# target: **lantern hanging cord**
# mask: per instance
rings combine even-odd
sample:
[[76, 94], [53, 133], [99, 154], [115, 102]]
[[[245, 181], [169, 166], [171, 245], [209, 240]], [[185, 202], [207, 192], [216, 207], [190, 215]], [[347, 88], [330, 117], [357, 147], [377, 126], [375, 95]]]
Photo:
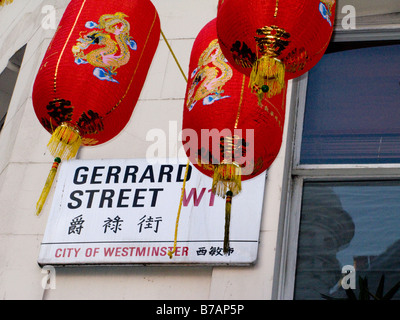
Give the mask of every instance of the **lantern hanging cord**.
[[185, 190], [188, 173], [189, 169], [190, 161], [188, 160], [186, 167], [184, 179], [182, 189], [180, 201], [178, 210], [175, 228], [174, 245], [173, 250], [168, 252], [168, 256], [172, 259], [173, 255], [176, 251], [177, 243], [178, 228], [179, 226], [180, 216]]
[[[185, 174], [182, 189], [180, 201], [176, 220], [175, 229], [174, 242], [174, 246], [172, 251], [168, 251], [168, 255], [172, 260], [173, 255], [176, 251], [177, 245], [177, 238], [179, 225], [180, 217], [185, 190], [188, 173], [189, 172], [190, 160], [188, 159], [186, 166]], [[178, 67], [180, 71], [186, 82], [188, 82], [188, 80], [176, 56], [162, 30], [162, 28], [160, 31], [162, 36]]]
[[178, 60], [175, 54], [170, 45], [163, 32], [161, 28], [161, 34], [164, 40], [167, 45], [167, 46], [171, 53], [178, 67], [186, 82], [188, 82], [188, 80]]

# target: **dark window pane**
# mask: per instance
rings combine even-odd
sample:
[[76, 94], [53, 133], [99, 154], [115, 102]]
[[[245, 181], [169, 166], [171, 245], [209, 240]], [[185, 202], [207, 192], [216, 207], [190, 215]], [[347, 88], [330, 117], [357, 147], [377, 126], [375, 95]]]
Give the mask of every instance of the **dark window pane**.
[[[342, 266], [355, 266], [356, 278], [367, 276], [370, 291], [375, 294], [381, 275], [385, 274], [385, 293], [400, 280], [400, 181], [371, 181], [367, 182], [308, 182], [304, 184], [299, 239], [295, 288], [295, 299], [321, 299], [321, 293], [333, 297], [346, 297], [345, 292], [340, 285]], [[360, 286], [357, 280], [355, 291], [358, 297]], [[400, 292], [394, 298], [400, 299]]]
[[2, 128], [3, 128], [8, 110], [9, 106], [13, 93], [14, 88], [18, 77], [19, 72], [22, 62], [26, 47], [26, 45], [14, 54], [8, 62], [6, 67], [0, 74], [0, 132]]
[[326, 54], [322, 59], [309, 73], [300, 163], [309, 164], [400, 163], [400, 44], [342, 51]]

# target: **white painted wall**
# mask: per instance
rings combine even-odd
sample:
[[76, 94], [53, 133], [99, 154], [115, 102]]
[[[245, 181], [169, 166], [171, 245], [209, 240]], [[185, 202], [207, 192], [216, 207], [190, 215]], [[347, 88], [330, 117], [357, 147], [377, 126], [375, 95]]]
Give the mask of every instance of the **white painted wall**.
[[[51, 193], [40, 217], [35, 216], [35, 205], [53, 159], [46, 148], [50, 136], [41, 126], [34, 114], [31, 98], [33, 81], [54, 31], [41, 28], [42, 7], [47, 4], [56, 5], [58, 22], [68, 1], [15, 0], [13, 4], [0, 8], [0, 22], [8, 27], [0, 31], [0, 71], [5, 67], [9, 58], [24, 44], [28, 43], [22, 66], [5, 125], [0, 137], [0, 214], [3, 221], [0, 227], [0, 297], [4, 299], [200, 299], [235, 299], [266, 298], [270, 296], [273, 272], [276, 231], [276, 221], [279, 211], [279, 186], [271, 183], [280, 180], [281, 171], [271, 169], [268, 189], [273, 188], [274, 192], [269, 191], [265, 208], [268, 213], [264, 218], [259, 262], [253, 267], [230, 268], [194, 267], [102, 267], [58, 268], [56, 272], [56, 289], [43, 291], [42, 284], [43, 274], [36, 262], [52, 199]], [[100, 146], [82, 148], [78, 155], [80, 159], [115, 158], [146, 158], [146, 149], [152, 142], [146, 141], [146, 133], [154, 127], [169, 131], [170, 121], [175, 121], [180, 130], [186, 83], [164, 41], [160, 37], [160, 43], [139, 101], [128, 125], [122, 133], [110, 142]], [[186, 73], [192, 45], [196, 36], [205, 24], [216, 16], [217, 0], [153, 0], [159, 13], [163, 31]], [[176, 138], [171, 141], [174, 145], [172, 151], [181, 148]], [[178, 156], [176, 151], [168, 155], [174, 158]]]

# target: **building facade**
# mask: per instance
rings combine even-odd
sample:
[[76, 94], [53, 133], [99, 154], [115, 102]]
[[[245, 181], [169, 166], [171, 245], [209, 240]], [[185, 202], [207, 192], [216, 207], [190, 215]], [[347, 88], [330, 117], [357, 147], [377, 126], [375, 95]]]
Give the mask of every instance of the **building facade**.
[[[400, 48], [400, 5], [397, 0], [372, 1], [356, 0], [338, 0], [335, 32], [329, 50], [318, 68], [288, 84], [284, 135], [280, 153], [266, 174], [257, 262], [250, 266], [177, 265], [157, 266], [98, 266], [56, 267], [54, 278], [48, 276], [49, 269], [40, 267], [37, 261], [51, 206], [54, 187], [40, 217], [35, 216], [35, 205], [53, 159], [45, 147], [50, 137], [37, 120], [32, 105], [32, 86], [41, 62], [69, 0], [15, 0], [10, 4], [0, 7], [2, 26], [0, 33], [0, 114], [2, 118], [0, 140], [0, 211], [2, 219], [0, 230], [0, 298], [5, 299], [220, 299], [320, 299], [322, 294], [340, 296], [343, 266], [354, 266], [356, 273], [369, 276], [373, 289], [384, 270], [388, 288], [400, 279], [400, 265], [396, 260], [396, 242], [400, 237], [393, 226], [399, 226], [400, 160], [399, 100]], [[160, 42], [138, 103], [126, 128], [109, 143], [81, 149], [76, 159], [145, 159], [149, 148], [155, 142], [149, 140], [148, 134], [154, 127], [168, 133], [168, 158], [185, 158], [178, 136], [181, 125], [186, 83], [164, 39], [160, 36]], [[187, 73], [191, 49], [196, 36], [206, 23], [216, 17], [218, 0], [152, 0], [160, 16], [161, 28], [183, 69]], [[342, 83], [353, 74], [359, 75]], [[350, 96], [359, 90], [360, 95]], [[362, 91], [366, 85], [370, 91]]]

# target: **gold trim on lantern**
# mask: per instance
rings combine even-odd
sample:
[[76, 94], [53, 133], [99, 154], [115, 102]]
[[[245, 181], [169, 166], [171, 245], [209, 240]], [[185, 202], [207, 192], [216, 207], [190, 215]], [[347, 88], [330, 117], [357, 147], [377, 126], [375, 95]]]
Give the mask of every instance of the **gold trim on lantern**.
[[220, 148], [223, 159], [220, 163], [203, 163], [199, 157], [198, 160], [198, 165], [202, 167], [203, 169], [213, 171], [213, 175], [212, 192], [220, 197], [225, 198], [227, 191], [230, 190], [234, 196], [241, 192], [241, 181], [242, 169], [239, 163], [233, 160], [241, 156], [243, 149], [243, 139], [237, 135], [232, 136], [221, 137], [220, 142]]
[[249, 86], [253, 92], [257, 94], [259, 101], [260, 106], [262, 101], [265, 97], [269, 98], [274, 96], [282, 92], [285, 87], [285, 67], [283, 63], [279, 60], [275, 58], [268, 56], [263, 56], [254, 63], [250, 78]]
[[271, 26], [267, 26], [260, 28], [256, 30], [257, 36], [254, 37], [260, 52], [263, 55], [267, 55], [273, 57], [278, 57], [282, 52], [288, 46], [290, 42], [290, 33], [286, 32], [283, 28], [279, 28], [278, 26], [273, 25]]
[[263, 27], [256, 30], [257, 36], [254, 37], [261, 55], [253, 65], [253, 68], [250, 77], [250, 83], [249, 85], [253, 92], [257, 94], [261, 106], [261, 99], [272, 97], [282, 92], [285, 87], [285, 65], [281, 60], [277, 59], [290, 43], [290, 33], [277, 26], [273, 25]]
[[279, 0], [276, 0], [275, 12], [274, 13], [274, 18], [276, 18], [278, 13], [279, 7]]
[[126, 90], [124, 94], [114, 107], [112, 107], [106, 114], [107, 117], [110, 114], [119, 107], [119, 106], [124, 100], [128, 94], [133, 83], [133, 81], [135, 77], [139, 66], [143, 56], [145, 52], [146, 47], [147, 47], [150, 36], [156, 21], [157, 21], [158, 13], [159, 12], [155, 11], [153, 21], [146, 38], [145, 42], [135, 69], [132, 75], [132, 77]]
[[48, 144], [48, 148], [51, 153], [54, 157], [58, 157], [64, 160], [68, 160], [75, 157], [82, 143], [82, 139], [78, 129], [71, 124], [64, 123], [59, 126], [54, 131]]
[[240, 98], [238, 108], [238, 110], [235, 122], [234, 129], [237, 129], [241, 113], [243, 99], [244, 89], [245, 85], [246, 77], [244, 74], [243, 76], [241, 90]]
[[58, 59], [55, 69], [53, 87], [53, 91], [56, 92], [57, 92], [57, 82], [59, 67], [61, 60], [65, 51], [67, 45], [77, 24], [83, 9], [85, 5], [87, 0], [84, 0], [77, 15], [74, 23], [66, 40], [63, 47]]
[[14, 1], [12, 0], [0, 0], [0, 6], [4, 6], [6, 4], [10, 4]]
[[241, 184], [241, 167], [236, 162], [228, 163], [227, 161], [223, 161], [220, 165], [215, 165], [214, 172], [212, 187], [212, 192], [220, 197], [225, 198], [227, 191], [230, 190], [234, 197], [242, 191]]

